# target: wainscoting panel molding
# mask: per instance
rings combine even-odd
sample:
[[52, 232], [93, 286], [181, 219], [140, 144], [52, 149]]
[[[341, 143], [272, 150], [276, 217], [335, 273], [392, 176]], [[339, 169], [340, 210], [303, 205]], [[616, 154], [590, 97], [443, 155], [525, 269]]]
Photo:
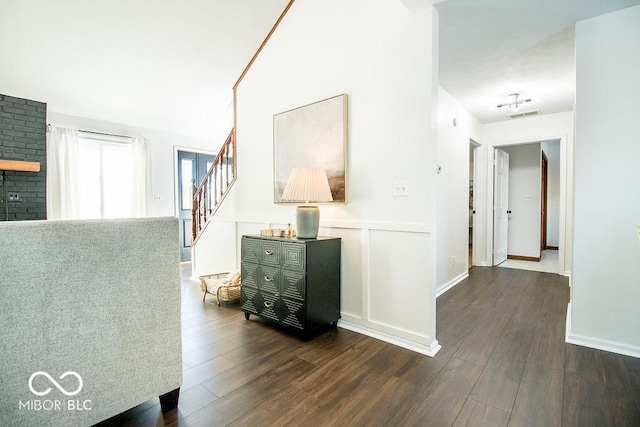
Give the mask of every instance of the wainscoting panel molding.
[[[427, 313], [430, 296], [435, 294], [430, 278], [431, 225], [427, 223], [414, 223], [410, 224], [386, 222], [322, 221], [319, 234], [342, 238], [341, 287], [341, 319], [337, 325], [432, 357], [441, 348], [434, 336], [430, 336], [428, 330], [435, 330], [435, 325], [429, 325], [429, 319], [436, 318]], [[288, 223], [280, 218], [262, 219], [243, 217], [229, 217], [217, 216], [209, 226], [218, 236], [202, 237], [194, 251], [195, 266], [192, 277], [239, 267], [240, 262], [239, 242], [243, 234], [258, 234], [261, 228], [286, 228]], [[216, 264], [217, 259], [226, 259], [229, 264], [229, 252], [234, 254], [235, 264], [225, 267]]]

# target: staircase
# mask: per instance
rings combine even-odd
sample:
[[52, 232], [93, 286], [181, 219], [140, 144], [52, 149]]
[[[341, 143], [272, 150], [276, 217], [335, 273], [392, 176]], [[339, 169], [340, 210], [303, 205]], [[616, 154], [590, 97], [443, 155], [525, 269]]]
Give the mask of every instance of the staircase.
[[210, 168], [198, 187], [193, 179], [192, 237], [192, 248], [201, 236], [235, 182], [237, 177], [236, 134], [237, 112], [237, 88], [249, 69], [276, 29], [292, 5], [295, 0], [290, 0], [274, 25], [243, 71], [233, 87], [233, 127]]
[[232, 130], [222, 146], [199, 187], [196, 187], [196, 179], [192, 180], [193, 188], [192, 229], [192, 245], [196, 243], [198, 239], [230, 190], [235, 181], [237, 176], [236, 171], [236, 145], [235, 128]]

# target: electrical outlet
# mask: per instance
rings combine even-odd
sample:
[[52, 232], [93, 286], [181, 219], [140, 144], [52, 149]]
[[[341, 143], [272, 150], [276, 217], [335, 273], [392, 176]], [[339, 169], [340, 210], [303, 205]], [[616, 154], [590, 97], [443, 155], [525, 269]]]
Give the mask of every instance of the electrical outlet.
[[454, 254], [451, 259], [451, 264], [454, 265], [455, 265], [456, 261], [456, 258]]
[[8, 196], [9, 202], [20, 202], [22, 201], [21, 197], [19, 193], [9, 193]]
[[406, 180], [394, 180], [393, 185], [393, 196], [396, 197], [405, 197], [409, 196], [409, 182]]

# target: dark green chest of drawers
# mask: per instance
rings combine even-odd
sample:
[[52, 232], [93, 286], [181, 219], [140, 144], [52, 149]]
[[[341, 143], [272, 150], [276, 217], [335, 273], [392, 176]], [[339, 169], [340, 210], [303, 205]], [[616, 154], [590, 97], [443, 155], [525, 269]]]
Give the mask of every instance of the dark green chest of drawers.
[[269, 319], [279, 324], [305, 333], [330, 323], [335, 324], [340, 317], [340, 273], [341, 239], [320, 237], [316, 239], [293, 239], [247, 235], [242, 237], [241, 246], [241, 271], [242, 275], [241, 306], [247, 319], [253, 314]]

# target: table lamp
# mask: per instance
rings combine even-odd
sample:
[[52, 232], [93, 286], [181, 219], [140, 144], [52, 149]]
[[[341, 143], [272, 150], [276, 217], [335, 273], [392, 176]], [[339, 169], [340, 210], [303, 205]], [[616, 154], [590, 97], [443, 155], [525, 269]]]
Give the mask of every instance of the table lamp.
[[299, 205], [296, 210], [296, 230], [298, 238], [307, 239], [317, 238], [319, 225], [319, 210], [317, 206], [308, 204], [314, 202], [325, 202], [333, 200], [326, 173], [323, 169], [313, 168], [293, 168], [288, 178], [282, 197], [282, 201], [305, 202], [305, 205]]

